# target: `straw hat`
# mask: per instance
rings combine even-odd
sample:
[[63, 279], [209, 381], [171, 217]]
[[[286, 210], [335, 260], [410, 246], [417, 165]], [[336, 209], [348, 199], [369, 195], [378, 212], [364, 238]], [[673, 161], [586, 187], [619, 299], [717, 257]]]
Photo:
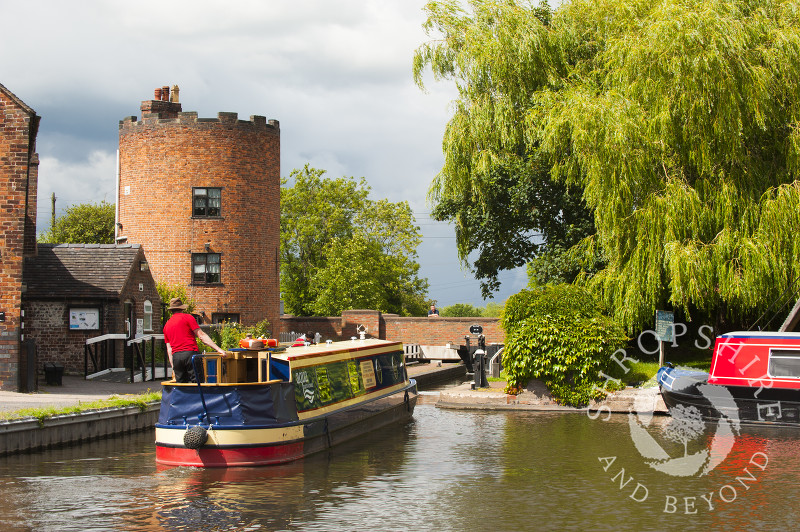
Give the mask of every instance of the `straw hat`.
[[177, 298], [172, 298], [169, 305], [168, 310], [184, 310], [189, 307], [188, 306], [182, 302], [181, 298], [175, 297]]

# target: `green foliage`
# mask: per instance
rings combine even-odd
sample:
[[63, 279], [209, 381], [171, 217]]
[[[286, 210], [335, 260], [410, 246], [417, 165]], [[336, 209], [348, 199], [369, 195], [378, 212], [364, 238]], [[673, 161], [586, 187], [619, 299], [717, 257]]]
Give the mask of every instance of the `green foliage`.
[[[156, 286], [162, 302], [163, 303], [168, 306], [171, 299], [177, 297], [181, 298], [184, 304], [188, 305], [186, 311], [186, 312], [191, 313], [195, 310], [195, 303], [187, 294], [186, 287], [178, 284], [172, 285], [162, 282], [158, 282]], [[168, 319], [169, 315], [165, 317]]]
[[[426, 29], [434, 39], [419, 48], [413, 62], [417, 82], [428, 65], [437, 79], [454, 79], [460, 93], [444, 137], [445, 165], [431, 187], [431, 197], [439, 203], [467, 198], [482, 205], [490, 217], [496, 182], [512, 188], [549, 176], [566, 188], [575, 187], [591, 216], [596, 232], [576, 245], [567, 238], [555, 243], [572, 252], [564, 269], [574, 260], [585, 269], [579, 279], [598, 292], [620, 322], [630, 329], [651, 325], [654, 309], [668, 306], [721, 320], [748, 322], [800, 276], [800, 184], [797, 180], [800, 157], [800, 11], [792, 0], [709, 0], [572, 0], [554, 10], [522, 0], [470, 0], [465, 10], [457, 0], [428, 2]], [[536, 225], [510, 216], [507, 230], [528, 234]], [[533, 270], [535, 281], [554, 279], [552, 267]], [[577, 240], [586, 234], [584, 223], [569, 223]], [[472, 216], [461, 204], [451, 210], [459, 225], [458, 216]], [[471, 244], [459, 241], [461, 255]]]
[[[530, 48], [542, 45], [541, 38], [547, 34], [553, 11], [548, 6], [530, 7], [528, 3], [476, 1], [470, 2], [469, 14], [455, 1], [429, 2], [426, 7], [429, 17], [424, 27], [433, 40], [419, 47], [414, 58], [414, 77], [421, 89], [423, 69], [429, 65], [435, 78], [454, 80], [459, 92], [443, 141], [445, 164], [431, 185], [428, 198], [434, 205], [433, 218], [455, 222], [458, 254], [465, 266], [475, 256], [473, 268], [485, 298], [499, 287], [498, 272], [523, 265], [537, 257], [539, 262], [550, 263], [553, 248], [568, 248], [594, 232], [593, 216], [581, 197], [581, 189], [550, 179], [551, 162], [541, 154], [536, 140], [527, 135], [524, 111], [531, 106], [531, 95], [548, 85], [548, 74], [536, 60]], [[581, 270], [576, 263], [558, 273], [558, 278], [571, 282]]]
[[487, 317], [500, 317], [504, 307], [503, 305], [490, 301], [486, 305], [482, 311], [480, 316]]
[[324, 171], [306, 166], [301, 170], [294, 170], [290, 176], [294, 183], [290, 188], [284, 179], [281, 194], [281, 285], [286, 312], [298, 315], [337, 315], [347, 309], [366, 308], [406, 316], [425, 315], [429, 303], [426, 297], [428, 280], [418, 278], [417, 248], [422, 239], [407, 202], [392, 203], [385, 200], [373, 201], [368, 198], [370, 189], [363, 178], [358, 181], [352, 178], [324, 179]]
[[[241, 325], [235, 322], [225, 322], [220, 326], [212, 328], [209, 335], [216, 344], [223, 349], [226, 350], [239, 347], [239, 341], [245, 337], [245, 334], [242, 330]], [[198, 343], [199, 347], [201, 344], [199, 341]]]
[[441, 317], [500, 317], [503, 307], [502, 305], [489, 301], [485, 307], [477, 307], [471, 304], [465, 303], [458, 303], [448, 306], [443, 307], [439, 309]]
[[[209, 335], [219, 347], [226, 350], [239, 347], [239, 341], [244, 338], [249, 334], [254, 338], [269, 338], [271, 334], [271, 329], [269, 320], [265, 319], [252, 326], [244, 326], [235, 322], [225, 322], [218, 326], [213, 326]], [[198, 341], [198, 346], [202, 348], [201, 351], [210, 349], [206, 346]]]
[[102, 201], [98, 203], [88, 203], [73, 205], [67, 208], [64, 215], [56, 218], [54, 226], [47, 231], [39, 235], [38, 241], [42, 243], [81, 243], [114, 244], [115, 205]]
[[452, 305], [443, 307], [440, 311], [440, 316], [445, 317], [478, 317], [482, 316], [482, 309], [476, 307], [470, 304], [458, 303]]
[[581, 406], [602, 395], [598, 388], [614, 389], [615, 382], [606, 383], [598, 372], [609, 374], [613, 361], [611, 357], [617, 350], [624, 347], [627, 339], [620, 325], [602, 313], [602, 307], [587, 290], [571, 285], [557, 285], [522, 291], [507, 300], [501, 323], [506, 333], [506, 345], [504, 355], [504, 367], [508, 374], [509, 389], [520, 389], [533, 377], [543, 380], [554, 398], [564, 404]]

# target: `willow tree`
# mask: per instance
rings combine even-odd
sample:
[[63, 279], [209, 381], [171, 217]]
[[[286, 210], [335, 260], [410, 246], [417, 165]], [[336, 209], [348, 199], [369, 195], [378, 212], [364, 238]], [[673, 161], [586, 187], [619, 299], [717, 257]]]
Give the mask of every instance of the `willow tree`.
[[571, 249], [577, 255], [602, 254], [606, 267], [583, 278], [630, 328], [650, 325], [654, 308], [667, 305], [734, 320], [747, 320], [796, 283], [800, 266], [800, 183], [796, 182], [800, 149], [800, 7], [796, 1], [682, 0], [574, 0], [555, 9], [509, 0], [472, 0], [465, 10], [457, 1], [429, 2], [426, 29], [434, 39], [417, 49], [414, 66], [418, 82], [429, 65], [438, 79], [454, 79], [460, 91], [444, 140], [445, 165], [431, 187], [430, 196], [436, 202], [471, 191], [479, 202], [483, 183], [512, 162], [548, 166], [547, 179], [578, 188], [593, 216], [596, 231]]
[[[472, 268], [486, 298], [499, 287], [498, 272], [523, 265], [538, 257], [550, 263], [571, 264], [564, 261], [561, 252], [594, 231], [591, 214], [581, 199], [580, 190], [549, 178], [551, 164], [527, 138], [523, 111], [530, 106], [530, 96], [548, 85], [548, 75], [529, 54], [539, 34], [546, 34], [553, 14], [549, 7], [534, 8], [478, 2], [472, 4], [474, 15], [469, 17], [456, 2], [431, 2], [427, 6], [429, 17], [425, 27], [429, 34], [440, 33], [444, 38], [419, 47], [414, 60], [414, 76], [421, 88], [424, 67], [431, 66], [436, 79], [449, 78], [455, 80], [460, 96], [454, 106], [454, 114], [446, 129], [444, 138], [445, 164], [428, 193], [433, 204], [432, 217], [455, 222], [457, 249], [463, 264]], [[577, 270], [564, 276], [573, 280]]]

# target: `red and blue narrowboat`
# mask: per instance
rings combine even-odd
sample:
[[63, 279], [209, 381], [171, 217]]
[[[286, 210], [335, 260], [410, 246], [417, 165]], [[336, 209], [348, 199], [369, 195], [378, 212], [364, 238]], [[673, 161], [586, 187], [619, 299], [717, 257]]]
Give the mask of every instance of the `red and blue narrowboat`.
[[679, 405], [692, 406], [698, 409], [705, 419], [713, 420], [725, 417], [742, 422], [795, 425], [800, 423], [800, 333], [776, 332], [732, 332], [716, 337], [710, 373], [677, 368], [670, 364], [659, 369], [657, 379], [664, 402], [670, 408]]
[[162, 403], [156, 430], [156, 461], [161, 464], [206, 467], [254, 466], [283, 463], [298, 459], [390, 424], [408, 420], [413, 414], [417, 399], [416, 382], [408, 378], [402, 343], [375, 339], [364, 339], [284, 349], [244, 349], [228, 352], [224, 358], [217, 355], [197, 357], [203, 368], [203, 383], [163, 382]]

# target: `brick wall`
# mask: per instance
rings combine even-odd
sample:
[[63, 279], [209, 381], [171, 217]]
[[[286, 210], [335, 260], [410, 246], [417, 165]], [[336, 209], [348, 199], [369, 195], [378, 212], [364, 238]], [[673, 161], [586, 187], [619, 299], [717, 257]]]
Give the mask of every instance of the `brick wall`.
[[[145, 259], [145, 252], [140, 249], [138, 257], [134, 262], [134, 267], [130, 277], [120, 294], [120, 302], [131, 301], [133, 305], [134, 315], [134, 321], [131, 325], [135, 334], [136, 330], [136, 319], [144, 319], [144, 301], [150, 301], [152, 308], [152, 331], [145, 330], [143, 334], [161, 334], [161, 319], [162, 313], [160, 297], [151, 271], [141, 271], [138, 264]], [[110, 323], [114, 324], [115, 329], [107, 332], [118, 333], [125, 332], [124, 321], [128, 316], [123, 316], [123, 305], [119, 304], [114, 307], [114, 312], [120, 315], [115, 315]], [[143, 290], [138, 290], [141, 283]], [[147, 258], [149, 262], [149, 252]]]
[[70, 303], [66, 302], [40, 301], [26, 302], [26, 327], [28, 337], [34, 339], [37, 347], [37, 369], [40, 374], [45, 363], [56, 362], [64, 364], [66, 373], [82, 374], [84, 366], [84, 346], [87, 339], [99, 335], [99, 331], [69, 331], [69, 314], [70, 307], [96, 307], [101, 308], [101, 323], [106, 324], [109, 319], [109, 308], [98, 301], [86, 301]]
[[367, 328], [367, 336], [413, 344], [428, 345], [445, 345], [449, 343], [459, 345], [464, 344], [464, 336], [468, 335], [470, 326], [474, 324], [482, 326], [487, 344], [505, 342], [505, 334], [500, 325], [499, 318], [456, 318], [400, 317], [394, 314], [383, 314], [377, 311], [365, 310], [351, 310], [343, 313], [341, 317], [297, 317], [286, 315], [281, 318], [281, 330], [303, 333], [308, 331], [319, 332], [323, 339], [339, 340], [357, 336], [356, 329], [361, 324]]
[[5, 312], [5, 321], [0, 323], [0, 389], [15, 391], [19, 390], [19, 354], [23, 257], [26, 251], [35, 254], [35, 246], [30, 247], [31, 239], [35, 239], [37, 158], [34, 149], [39, 116], [0, 84], [0, 196], [4, 205], [0, 213], [0, 306], [0, 312]]
[[385, 338], [389, 340], [394, 340], [423, 345], [444, 345], [448, 343], [459, 345], [464, 343], [464, 336], [469, 335], [469, 329], [471, 325], [476, 324], [482, 326], [487, 344], [496, 343], [505, 343], [505, 333], [501, 327], [499, 318], [451, 318], [403, 317], [388, 315], [384, 318], [386, 331]]
[[[238, 313], [243, 324], [252, 324], [266, 318], [276, 331], [279, 318], [280, 132], [279, 122], [253, 115], [249, 121], [239, 120], [236, 113], [219, 113], [217, 119], [199, 119], [196, 112], [176, 112], [175, 103], [164, 112], [162, 103], [142, 102], [143, 120], [130, 117], [120, 122], [120, 158], [119, 209], [120, 235], [127, 237], [129, 243], [140, 243], [146, 250], [151, 269], [156, 280], [186, 286], [188, 294], [195, 302], [197, 311], [210, 320], [213, 313]], [[191, 254], [207, 252], [221, 253], [221, 283], [212, 285], [192, 284]], [[213, 218], [193, 218], [192, 187], [220, 187], [222, 191], [221, 216]]]

